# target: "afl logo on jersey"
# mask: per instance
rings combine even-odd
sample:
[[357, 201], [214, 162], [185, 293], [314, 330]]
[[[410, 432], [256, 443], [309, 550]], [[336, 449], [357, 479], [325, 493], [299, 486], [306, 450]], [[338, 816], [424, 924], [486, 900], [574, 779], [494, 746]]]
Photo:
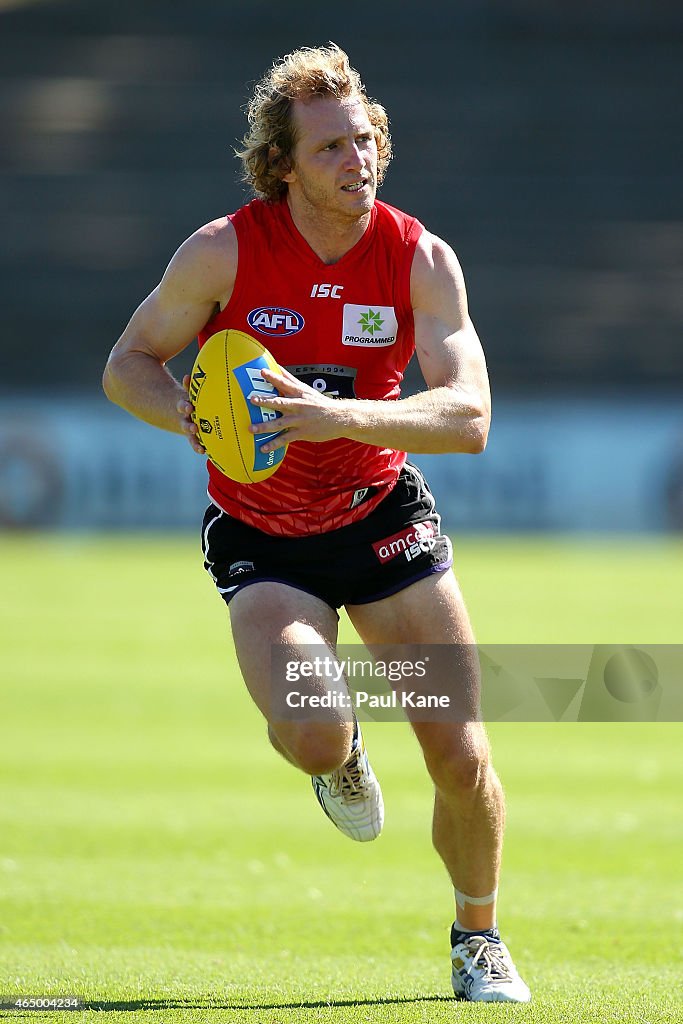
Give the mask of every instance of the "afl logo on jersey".
[[247, 316], [247, 320], [250, 326], [262, 334], [273, 337], [285, 337], [299, 332], [304, 326], [304, 318], [297, 312], [287, 308], [279, 307], [260, 307], [251, 311]]

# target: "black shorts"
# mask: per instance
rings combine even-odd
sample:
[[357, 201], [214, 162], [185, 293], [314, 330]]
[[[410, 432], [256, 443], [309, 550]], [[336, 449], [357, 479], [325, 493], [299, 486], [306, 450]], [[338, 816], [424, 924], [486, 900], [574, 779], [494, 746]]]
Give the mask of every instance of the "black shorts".
[[314, 595], [335, 609], [345, 605], [370, 603], [386, 597], [431, 574], [446, 571], [452, 564], [451, 541], [440, 532], [440, 517], [435, 508], [435, 501], [420, 470], [406, 462], [393, 489], [366, 518], [328, 533], [297, 537], [272, 536], [239, 521], [210, 504], [204, 517], [202, 531], [205, 566], [227, 604], [240, 589], [257, 582], [270, 581], [280, 582]]

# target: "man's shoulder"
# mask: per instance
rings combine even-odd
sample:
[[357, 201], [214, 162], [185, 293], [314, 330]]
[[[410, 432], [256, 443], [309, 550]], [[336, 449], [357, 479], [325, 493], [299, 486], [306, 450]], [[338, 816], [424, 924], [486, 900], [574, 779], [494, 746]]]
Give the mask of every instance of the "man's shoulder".
[[231, 244], [231, 240], [236, 236], [232, 222], [232, 215], [225, 215], [209, 222], [199, 227], [188, 240], [199, 250]]
[[215, 260], [221, 261], [237, 259], [237, 240], [235, 230], [230, 216], [223, 216], [201, 226], [184, 242], [179, 251], [188, 261], [205, 260], [211, 263]]
[[424, 229], [418, 241], [415, 253], [415, 263], [428, 270], [434, 270], [441, 266], [447, 265], [452, 266], [459, 261], [451, 245], [441, 237], [428, 230]]
[[205, 224], [200, 227], [184, 241], [175, 254], [165, 276], [174, 279], [188, 292], [206, 294], [214, 298], [224, 295], [233, 285], [237, 266], [237, 239], [229, 217], [222, 217]]
[[465, 287], [461, 266], [451, 245], [437, 235], [425, 230], [418, 240], [413, 258], [411, 274], [411, 290], [414, 308], [422, 303], [423, 298], [440, 294], [443, 290], [452, 291], [459, 295], [465, 295]]

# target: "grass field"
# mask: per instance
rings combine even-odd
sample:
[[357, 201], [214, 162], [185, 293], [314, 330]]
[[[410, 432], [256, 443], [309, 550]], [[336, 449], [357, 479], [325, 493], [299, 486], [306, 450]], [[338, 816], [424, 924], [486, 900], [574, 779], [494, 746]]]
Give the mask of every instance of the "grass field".
[[[49, 1013], [49, 1021], [196, 1022], [255, 1024], [484, 1021], [677, 1023], [683, 1019], [682, 726], [677, 724], [495, 724], [491, 728], [495, 762], [506, 786], [509, 810], [500, 906], [500, 927], [535, 997], [530, 1007], [465, 1005], [449, 998], [448, 930], [452, 914], [449, 884], [428, 839], [431, 794], [416, 744], [402, 725], [371, 723], [364, 730], [388, 805], [385, 834], [365, 847], [341, 838], [320, 812], [307, 783], [269, 749], [260, 718], [243, 693], [231, 648], [226, 612], [202, 571], [194, 539], [21, 538], [0, 539], [2, 577], [0, 635], [0, 995], [79, 995], [87, 1007], [79, 1013]], [[577, 542], [462, 538], [455, 545], [460, 577], [481, 642], [676, 643], [683, 639], [682, 543], [637, 540]], [[30, 1011], [7, 1010], [7, 1019], [28, 1019]]]

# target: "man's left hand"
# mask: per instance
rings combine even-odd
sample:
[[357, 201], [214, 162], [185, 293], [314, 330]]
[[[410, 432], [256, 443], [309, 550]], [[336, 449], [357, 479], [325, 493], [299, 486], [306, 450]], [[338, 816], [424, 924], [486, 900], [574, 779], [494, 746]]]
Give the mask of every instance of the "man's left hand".
[[290, 443], [301, 440], [320, 442], [344, 436], [344, 415], [347, 410], [347, 400], [331, 398], [302, 382], [282, 367], [278, 373], [265, 369], [261, 372], [263, 379], [277, 389], [278, 396], [252, 395], [250, 400], [255, 405], [281, 414], [279, 419], [251, 425], [249, 430], [254, 434], [270, 434], [275, 429], [282, 433], [261, 447], [261, 451], [265, 453], [281, 448]]

